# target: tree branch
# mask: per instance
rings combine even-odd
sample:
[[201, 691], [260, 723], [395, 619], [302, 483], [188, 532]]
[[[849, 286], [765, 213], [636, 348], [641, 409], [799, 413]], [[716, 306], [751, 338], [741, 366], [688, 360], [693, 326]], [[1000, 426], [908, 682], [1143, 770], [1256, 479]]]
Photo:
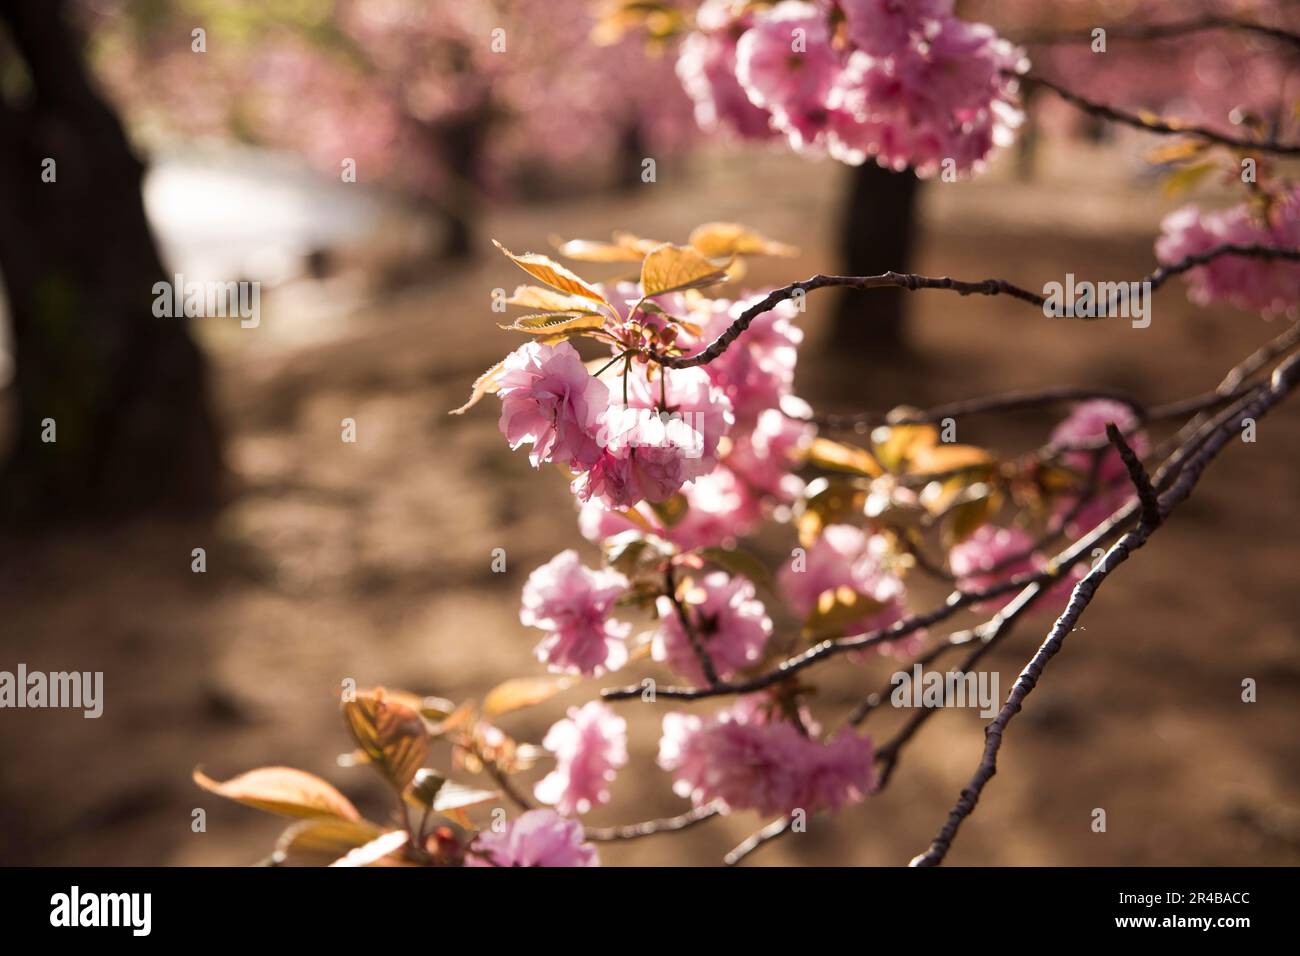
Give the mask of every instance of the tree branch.
[[[670, 355], [647, 348], [638, 353], [664, 367], [680, 369], [706, 365], [721, 355], [757, 318], [781, 303], [812, 290], [830, 287], [847, 287], [863, 290], [876, 288], [895, 287], [909, 290], [932, 289], [954, 291], [961, 295], [1004, 295], [1041, 307], [1047, 302], [1045, 296], [1000, 279], [973, 281], [955, 280], [949, 277], [929, 277], [904, 273], [889, 272], [874, 276], [857, 277], [819, 274], [774, 290], [735, 319], [730, 326], [701, 351], [692, 355]], [[1280, 259], [1300, 262], [1300, 250], [1259, 245], [1225, 244], [1195, 255], [1190, 255], [1174, 263], [1162, 265], [1137, 282], [1148, 283], [1153, 291], [1173, 277], [1226, 255], [1266, 259]], [[1098, 317], [1080, 317], [1088, 322]]]
[[[1275, 369], [1268, 385], [1259, 388], [1214, 418], [1211, 424], [1187, 442], [1165, 463], [1170, 486], [1159, 496], [1154, 523], [1145, 520], [1123, 535], [1073, 590], [1068, 605], [1017, 680], [1005, 704], [986, 728], [986, 743], [979, 766], [928, 849], [910, 862], [914, 866], [937, 865], [943, 861], [962, 822], [972, 813], [984, 788], [995, 773], [1005, 729], [1036, 685], [1050, 659], [1056, 654], [1105, 579], [1134, 552], [1143, 546], [1171, 511], [1189, 496], [1207, 466], [1238, 432], [1243, 419], [1261, 417], [1293, 391], [1300, 380], [1300, 356], [1292, 356]], [[1163, 484], [1162, 476], [1157, 476], [1157, 484]]]

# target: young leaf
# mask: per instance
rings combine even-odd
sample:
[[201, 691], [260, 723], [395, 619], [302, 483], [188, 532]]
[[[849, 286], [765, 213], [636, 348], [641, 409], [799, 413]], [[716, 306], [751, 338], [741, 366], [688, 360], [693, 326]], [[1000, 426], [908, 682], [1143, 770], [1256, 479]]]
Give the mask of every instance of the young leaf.
[[585, 296], [569, 294], [538, 286], [521, 285], [517, 287], [513, 295], [505, 301], [509, 304], [517, 305], [527, 308], [551, 312], [568, 311], [600, 314], [600, 303]]
[[364, 845], [349, 851], [346, 855], [330, 864], [331, 867], [363, 867], [377, 864], [406, 845], [410, 835], [404, 830], [392, 830], [384, 833]]
[[465, 813], [467, 808], [496, 800], [501, 796], [499, 791], [477, 789], [449, 781], [441, 789], [434, 801], [433, 811], [448, 817], [466, 829], [473, 829], [473, 824]]
[[903, 471], [911, 458], [923, 449], [931, 448], [938, 443], [939, 436], [937, 427], [930, 425], [896, 425], [894, 426], [883, 426], [874, 430], [871, 436], [876, 459], [888, 472], [897, 473]]
[[252, 770], [224, 782], [215, 781], [197, 769], [193, 772], [194, 782], [207, 791], [255, 808], [290, 817], [331, 817], [360, 822], [360, 814], [347, 798], [329, 783], [312, 774], [293, 768], [274, 766]]
[[593, 286], [560, 264], [549, 258], [535, 253], [529, 253], [518, 255], [512, 253], [498, 242], [493, 240], [495, 246], [520, 267], [540, 281], [563, 292], [591, 299], [609, 306], [604, 296]]
[[647, 253], [660, 244], [659, 241], [643, 239], [626, 232], [614, 233], [614, 243], [585, 240], [572, 240], [565, 242], [556, 242], [559, 254], [565, 257], [582, 261], [606, 263], [615, 262], [641, 262]]
[[846, 472], [867, 477], [879, 477], [883, 472], [881, 466], [869, 452], [862, 448], [819, 437], [814, 439], [809, 449], [808, 458], [809, 463], [824, 469]]
[[483, 703], [483, 712], [486, 717], [496, 717], [509, 712], [544, 702], [572, 685], [574, 680], [568, 677], [544, 676], [542, 677], [516, 678], [504, 681], [488, 693]]
[[667, 243], [657, 247], [647, 255], [642, 265], [641, 280], [643, 295], [648, 296], [712, 285], [723, 281], [726, 276], [725, 268], [720, 268], [690, 247], [675, 246]]
[[815, 640], [819, 640], [846, 635], [850, 626], [885, 609], [883, 604], [846, 586], [825, 591], [819, 597], [816, 605], [805, 623], [804, 634]]
[[742, 255], [755, 255], [793, 257], [798, 255], [798, 248], [768, 239], [757, 232], [737, 223], [714, 222], [700, 225], [690, 234], [689, 245], [707, 258], [714, 259]]
[[422, 716], [412, 708], [387, 698], [381, 688], [371, 692], [358, 693], [356, 699], [343, 704], [344, 716], [352, 735], [371, 762], [397, 791], [403, 792], [427, 757], [430, 747], [430, 735]]
[[356, 848], [364, 845], [378, 837], [384, 832], [381, 827], [368, 821], [355, 821], [329, 817], [316, 817], [296, 822], [288, 827], [277, 840], [273, 856], [276, 865], [325, 866]]
[[499, 381], [504, 372], [504, 360], [497, 363], [479, 376], [473, 384], [470, 397], [467, 402], [458, 408], [448, 412], [453, 415], [462, 415], [480, 401], [485, 395], [495, 393], [497, 390]]
[[755, 584], [770, 590], [772, 589], [772, 579], [768, 569], [759, 558], [747, 551], [733, 548], [709, 547], [700, 550], [699, 554], [702, 558], [718, 565], [732, 574], [744, 577]]
[[535, 314], [519, 317], [509, 325], [499, 324], [500, 328], [507, 331], [520, 331], [543, 335], [557, 333], [561, 331], [598, 329], [604, 325], [604, 317], [590, 312], [562, 311]]

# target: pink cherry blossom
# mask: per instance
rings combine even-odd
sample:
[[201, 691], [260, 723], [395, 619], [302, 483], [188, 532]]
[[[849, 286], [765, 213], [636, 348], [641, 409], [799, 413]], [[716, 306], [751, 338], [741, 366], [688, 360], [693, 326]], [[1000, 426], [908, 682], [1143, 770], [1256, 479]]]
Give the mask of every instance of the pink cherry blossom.
[[548, 632], [537, 648], [535, 656], [552, 670], [592, 675], [619, 669], [627, 660], [625, 641], [631, 625], [608, 618], [615, 603], [630, 585], [624, 576], [610, 569], [591, 570], [583, 566], [574, 550], [565, 550], [531, 573], [522, 591], [521, 623]]
[[676, 65], [676, 71], [685, 91], [693, 102], [696, 121], [699, 127], [706, 132], [729, 131], [745, 139], [765, 139], [774, 136], [768, 112], [752, 103], [736, 78], [736, 41], [751, 22], [750, 18], [726, 19], [707, 31], [703, 29], [708, 7], [726, 6], [710, 0], [697, 15], [697, 22], [702, 29], [689, 35], [682, 44]]
[[595, 435], [597, 424], [609, 401], [608, 388], [588, 372], [576, 350], [565, 341], [553, 346], [532, 342], [522, 346], [507, 357], [497, 393], [503, 404], [499, 425], [513, 450], [525, 442], [531, 442], [530, 460], [535, 468], [544, 462], [556, 462], [574, 467], [586, 467], [595, 461], [599, 453]]
[[[598, 497], [610, 508], [627, 508], [643, 500], [654, 502], [666, 501], [688, 481], [712, 471], [718, 462], [719, 444], [735, 420], [728, 400], [701, 368], [660, 370], [651, 382], [645, 365], [635, 364], [626, 377], [617, 380], [616, 395], [626, 387], [628, 402], [611, 404], [604, 412], [596, 435], [602, 450], [587, 472], [576, 479], [572, 489], [582, 502]], [[661, 408], [661, 388], [666, 401]]]
[[783, 503], [789, 503], [802, 494], [804, 482], [791, 471], [797, 467], [816, 434], [815, 426], [789, 417], [779, 409], [771, 408], [760, 413], [752, 429], [734, 436], [732, 448], [724, 463], [752, 489]]
[[[1043, 554], [1035, 550], [1033, 537], [1020, 528], [985, 525], [950, 550], [948, 559], [958, 587], [965, 591], [981, 590], [1011, 579], [1046, 570], [1050, 562]], [[1084, 572], [1083, 566], [1075, 565], [1068, 574], [1050, 588], [1034, 605], [1034, 610], [1058, 610]], [[975, 604], [974, 609], [987, 612], [1001, 610], [1017, 597], [1019, 591], [1011, 591], [1006, 594]]]
[[[772, 631], [772, 624], [750, 581], [718, 571], [708, 574], [684, 592], [680, 600], [690, 619], [694, 632], [708, 654], [718, 676], [727, 679], [758, 662]], [[704, 685], [707, 680], [677, 611], [669, 597], [659, 597], [657, 606], [661, 621], [652, 642], [652, 659], [664, 663], [696, 685]]]
[[[1051, 443], [1058, 445], [1074, 445], [1106, 439], [1106, 423], [1114, 423], [1138, 456], [1144, 456], [1149, 448], [1146, 433], [1136, 429], [1137, 419], [1129, 405], [1109, 400], [1095, 400], [1077, 404], [1068, 417], [1058, 425], [1051, 435]], [[1072, 536], [1082, 535], [1104, 520], [1134, 497], [1133, 488], [1122, 460], [1114, 447], [1103, 450], [1096, 476], [1097, 492], [1072, 518], [1066, 530]], [[1086, 450], [1064, 452], [1061, 456], [1063, 463], [1086, 476], [1090, 474], [1097, 452]], [[1078, 496], [1066, 494], [1056, 500], [1053, 512], [1058, 519], [1063, 519], [1071, 513], [1078, 502]]]
[[[705, 546], [729, 545], [738, 537], [747, 534], [761, 516], [760, 504], [747, 485], [740, 481], [730, 468], [720, 465], [711, 472], [693, 480], [682, 488], [682, 494], [688, 509], [676, 523], [659, 528], [659, 535], [683, 551]], [[588, 541], [600, 543], [618, 534], [630, 531], [642, 532], [644, 528], [618, 511], [610, 510], [600, 500], [594, 499], [579, 505], [579, 530]], [[646, 519], [653, 523], [659, 520], [655, 515]]]
[[[864, 633], [888, 627], [906, 616], [905, 589], [902, 580], [882, 564], [889, 545], [881, 535], [868, 535], [860, 528], [850, 525], [830, 525], [823, 529], [822, 534], [801, 560], [799, 555], [784, 566], [778, 576], [780, 587], [791, 609], [805, 619], [815, 610], [822, 595], [843, 588], [869, 599], [875, 605], [864, 611], [863, 616], [844, 625], [846, 634]], [[919, 641], [919, 635], [909, 635], [896, 649], [887, 644], [875, 645], [883, 654], [895, 650], [905, 654], [910, 653]]]
[[[1193, 205], [1166, 216], [1161, 226], [1162, 234], [1156, 244], [1157, 258], [1166, 265], [1222, 245], [1255, 245], [1292, 249], [1300, 247], [1300, 186], [1274, 205], [1271, 219], [1264, 221], [1244, 203], [1220, 212], [1204, 212]], [[1284, 260], [1271, 260], [1225, 255], [1185, 273], [1191, 299], [1202, 306], [1220, 302], [1244, 309], [1258, 311], [1268, 316], [1300, 314], [1300, 263]]]
[[[793, 322], [798, 313], [793, 303], [787, 300], [753, 320], [741, 338], [705, 367], [710, 379], [727, 395], [738, 421], [750, 421], [762, 411], [777, 406], [782, 398], [792, 392], [798, 348], [803, 338], [803, 331]], [[722, 299], [712, 300], [690, 317], [702, 327], [699, 345], [683, 347], [687, 354], [695, 354], [727, 329], [744, 312], [763, 298], [766, 293], [757, 293], [732, 301]]]
[[607, 804], [610, 799], [609, 783], [615, 778], [617, 769], [627, 763], [627, 723], [608, 706], [598, 701], [591, 701], [583, 706], [568, 708], [567, 717], [551, 726], [541, 745], [556, 756], [556, 768], [536, 785], [534, 794], [540, 802], [552, 805], [564, 816], [587, 813], [592, 807]]
[[813, 144], [819, 137], [826, 120], [826, 97], [839, 71], [839, 62], [830, 42], [830, 32], [826, 14], [815, 5], [797, 0], [785, 0], [756, 18], [754, 26], [741, 36], [736, 49], [736, 77], [752, 103], [769, 111], [774, 125], [788, 134], [792, 147], [799, 149]]
[[502, 832], [482, 831], [476, 836], [466, 859], [466, 866], [533, 867], [587, 867], [600, 865], [595, 848], [585, 841], [584, 827], [578, 821], [564, 818], [547, 809], [535, 809], [527, 812], [506, 824]]
[[873, 748], [870, 739], [847, 728], [826, 744], [804, 736], [792, 723], [770, 719], [754, 699], [746, 698], [708, 719], [695, 714], [671, 713], [664, 716], [658, 763], [674, 777], [673, 791], [699, 806], [717, 800], [728, 810], [752, 809], [764, 815], [782, 814], [800, 808], [810, 812], [836, 808], [862, 799], [874, 787]]
[[923, 33], [928, 21], [949, 17], [952, 11], [952, 0], [840, 0], [839, 6], [845, 16], [848, 38], [859, 50], [876, 57], [888, 57], [904, 50], [914, 35]]

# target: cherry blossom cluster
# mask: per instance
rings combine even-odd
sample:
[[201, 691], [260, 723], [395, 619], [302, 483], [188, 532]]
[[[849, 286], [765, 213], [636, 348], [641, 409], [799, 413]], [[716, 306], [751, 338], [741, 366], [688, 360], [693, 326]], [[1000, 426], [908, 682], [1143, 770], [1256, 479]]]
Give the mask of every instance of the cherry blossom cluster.
[[[792, 390], [801, 334], [788, 301], [758, 316], [731, 346], [701, 367], [669, 368], [648, 359], [641, 346], [694, 356], [765, 295], [760, 292], [731, 299], [679, 291], [647, 297], [635, 282], [592, 288], [612, 307], [591, 336], [606, 342], [610, 357], [584, 360], [569, 341], [530, 341], [508, 356], [497, 383], [501, 429], [512, 449], [528, 445], [532, 465], [557, 464], [570, 471], [581, 536], [603, 548], [605, 566], [589, 566], [570, 548], [531, 572], [523, 589], [520, 621], [543, 634], [535, 654], [553, 673], [592, 676], [619, 671], [644, 647], [651, 659], [691, 687], [744, 678], [771, 662], [776, 620], [800, 620], [814, 634], [820, 623], [845, 636], [878, 632], [908, 618], [907, 562], [888, 528], [864, 515], [826, 524], [777, 571], [771, 591], [732, 568], [710, 568], [707, 552], [732, 547], [769, 520], [787, 521], [806, 497], [804, 473], [817, 432]], [[672, 711], [664, 716], [657, 764], [671, 776], [673, 790], [698, 808], [775, 813], [832, 811], [865, 798], [875, 786], [872, 739], [848, 726], [825, 735], [802, 704], [773, 691], [742, 696], [712, 715]], [[532, 794], [552, 810], [526, 813], [507, 832], [483, 836], [474, 848], [479, 857], [507, 866], [558, 859], [575, 866], [595, 861], [571, 821], [611, 800], [612, 783], [628, 758], [627, 723], [605, 702], [571, 708], [541, 741], [555, 761]], [[1133, 496], [1122, 459], [1105, 441], [1107, 423], [1114, 423], [1140, 455], [1148, 444], [1134, 411], [1120, 402], [1080, 402], [1049, 436], [1061, 467], [1075, 477], [1044, 512], [1048, 529], [1075, 537], [1087, 532]], [[946, 560], [958, 588], [976, 590], [1048, 567], [1042, 544], [1024, 526], [985, 523], [951, 547]], [[919, 653], [927, 635], [920, 629], [852, 656], [889, 655], [906, 661]], [[640, 545], [669, 573], [648, 585], [640, 570], [611, 558]], [[1060, 607], [1078, 576], [1070, 575], [1048, 590], [1039, 606]], [[978, 606], [992, 613], [1011, 599], [1002, 595]], [[633, 634], [648, 614], [650, 629]]]
[[[1176, 262], [1223, 245], [1256, 246], [1284, 249], [1300, 248], [1300, 187], [1291, 188], [1264, 209], [1244, 203], [1222, 211], [1204, 211], [1195, 206], [1186, 206], [1164, 218], [1156, 247], [1157, 257], [1163, 262]], [[1222, 303], [1272, 316], [1283, 315], [1295, 317], [1300, 306], [1300, 263], [1278, 259], [1270, 260], [1240, 256], [1222, 256], [1187, 273], [1190, 298], [1200, 306]]]
[[954, 17], [952, 0], [785, 0], [774, 5], [720, 0], [707, 0], [698, 11], [695, 30], [684, 39], [677, 64], [678, 75], [695, 105], [696, 120], [705, 131], [727, 130], [749, 139], [784, 136], [795, 150], [858, 165], [869, 159], [896, 170], [913, 167], [920, 176], [932, 175], [946, 165], [955, 173], [977, 170], [994, 147], [1010, 144], [1023, 115], [1016, 101], [1016, 76], [1028, 67], [1021, 51], [997, 36], [993, 28]]

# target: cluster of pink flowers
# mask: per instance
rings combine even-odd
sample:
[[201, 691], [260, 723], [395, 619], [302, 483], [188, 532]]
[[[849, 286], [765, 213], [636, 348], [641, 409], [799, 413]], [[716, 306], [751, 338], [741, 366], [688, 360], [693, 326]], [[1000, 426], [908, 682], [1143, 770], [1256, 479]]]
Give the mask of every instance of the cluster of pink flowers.
[[502, 831], [484, 830], [477, 835], [465, 860], [465, 865], [479, 867], [584, 867], [600, 865], [595, 848], [585, 841], [584, 828], [578, 821], [562, 817], [547, 808], [529, 811], [506, 823]]
[[[772, 624], [750, 581], [718, 571], [708, 574], [692, 586], [681, 600], [696, 635], [709, 657], [719, 678], [727, 679], [758, 661], [772, 631]], [[658, 600], [660, 622], [652, 643], [653, 660], [662, 662], [697, 685], [708, 683], [679, 614], [668, 597], [662, 595]]]
[[[1207, 212], [1190, 205], [1164, 218], [1156, 247], [1157, 258], [1163, 263], [1170, 264], [1223, 245], [1259, 246], [1294, 249], [1300, 246], [1300, 188], [1295, 188], [1273, 206], [1270, 219], [1264, 222], [1245, 204], [1218, 212]], [[1186, 273], [1190, 297], [1199, 305], [1222, 303], [1272, 316], [1285, 314], [1294, 317], [1300, 309], [1300, 263], [1287, 260], [1223, 255]]]
[[[1020, 528], [984, 525], [949, 551], [948, 560], [958, 588], [964, 591], [981, 590], [1012, 579], [1046, 570], [1049, 562], [1046, 556], [1034, 549], [1035, 542], [1029, 533]], [[1053, 585], [1035, 606], [1039, 610], [1057, 610], [1068, 597], [1084, 570], [1084, 566], [1076, 565], [1059, 582]], [[1005, 594], [975, 604], [973, 609], [989, 613], [1000, 610], [1017, 597], [1019, 590], [1013, 590]]]
[[[1108, 446], [1103, 451], [1083, 450], [1066, 451], [1061, 456], [1064, 463], [1084, 476], [1081, 483], [1082, 493], [1095, 492], [1080, 508], [1079, 496], [1067, 494], [1058, 498], [1054, 507], [1056, 520], [1068, 520], [1066, 532], [1075, 537], [1085, 534], [1134, 497], [1133, 486], [1118, 451]], [[1057, 446], [1073, 446], [1106, 441], [1106, 424], [1114, 423], [1138, 457], [1148, 452], [1148, 439], [1145, 433], [1137, 428], [1138, 422], [1131, 408], [1123, 403], [1103, 399], [1079, 403], [1051, 433], [1051, 443]], [[1095, 466], [1095, 489], [1087, 488]], [[1093, 465], [1100, 452], [1100, 461]]]
[[[850, 634], [869, 632], [891, 626], [906, 616], [905, 588], [901, 579], [882, 563], [890, 547], [884, 536], [868, 534], [854, 525], [828, 525], [806, 554], [798, 553], [777, 575], [782, 592], [792, 610], [806, 619], [816, 610], [824, 595], [845, 591], [866, 599], [861, 616], [841, 621], [841, 629]], [[882, 653], [896, 652], [910, 655], [924, 637], [914, 633], [892, 647], [890, 643], [875, 645]]]
[[627, 723], [607, 705], [593, 700], [581, 707], [570, 707], [566, 718], [554, 724], [543, 739], [542, 746], [555, 755], [557, 767], [536, 785], [534, 794], [540, 802], [554, 806], [564, 816], [586, 813], [595, 806], [607, 804], [610, 799], [609, 785], [614, 779], [618, 769], [627, 763]]
[[953, 17], [952, 0], [786, 0], [770, 7], [726, 0], [706, 0], [697, 16], [696, 29], [682, 45], [676, 70], [695, 105], [697, 122], [708, 131], [725, 128], [749, 138], [783, 134], [796, 150], [827, 153], [854, 166], [870, 158], [898, 170], [912, 165], [920, 175], [932, 175], [948, 159], [956, 172], [976, 169], [994, 147], [1009, 143], [1023, 115], [1015, 103], [1016, 74], [1025, 70], [1024, 54], [987, 27]]
[[547, 635], [536, 649], [536, 657], [555, 671], [595, 675], [622, 667], [628, 656], [625, 641], [631, 626], [610, 618], [616, 600], [627, 590], [628, 581], [622, 574], [610, 569], [592, 570], [583, 566], [574, 550], [566, 550], [531, 573], [523, 589], [520, 623], [546, 631]]
[[741, 699], [731, 707], [707, 719], [692, 714], [670, 713], [664, 716], [658, 763], [674, 776], [674, 791], [699, 806], [720, 800], [725, 810], [752, 809], [768, 816], [802, 809], [808, 812], [833, 811], [864, 798], [874, 786], [873, 747], [870, 739], [846, 727], [825, 743], [813, 739], [817, 728], [808, 728], [808, 737], [790, 722], [769, 717], [762, 696]]

